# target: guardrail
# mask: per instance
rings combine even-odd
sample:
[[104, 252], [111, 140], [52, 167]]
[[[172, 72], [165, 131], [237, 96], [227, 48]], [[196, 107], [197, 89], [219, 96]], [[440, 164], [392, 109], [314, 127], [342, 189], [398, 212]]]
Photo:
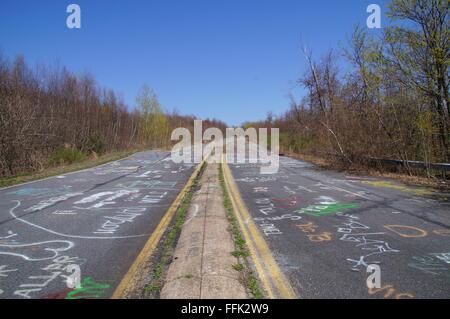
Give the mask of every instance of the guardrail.
[[391, 159], [383, 159], [370, 157], [369, 159], [372, 161], [381, 162], [379, 163], [398, 165], [404, 166], [408, 166], [414, 168], [419, 168], [426, 169], [428, 168], [433, 170], [446, 171], [450, 171], [450, 163], [429, 163], [418, 161], [407, 161]]
[[[372, 157], [364, 157], [360, 156], [359, 159], [362, 160], [369, 161], [380, 164], [396, 166], [400, 166], [404, 167], [409, 166], [410, 168], [429, 169], [444, 172], [450, 172], [450, 163], [428, 163], [420, 161], [401, 160], [393, 159], [388, 159]], [[313, 153], [317, 155], [328, 156], [335, 156], [333, 157], [343, 158], [342, 154], [337, 153], [323, 152], [317, 151]], [[354, 159], [356, 158], [351, 158]]]

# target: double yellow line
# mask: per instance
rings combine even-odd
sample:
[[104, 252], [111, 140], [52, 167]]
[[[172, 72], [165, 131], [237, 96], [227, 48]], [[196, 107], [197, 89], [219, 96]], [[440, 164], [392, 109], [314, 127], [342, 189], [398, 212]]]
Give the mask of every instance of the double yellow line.
[[[279, 268], [271, 253], [267, 244], [259, 232], [243, 202], [226, 161], [223, 158], [223, 166], [225, 181], [236, 216], [249, 250], [259, 277], [269, 298], [276, 298], [293, 299], [297, 297], [289, 282]], [[125, 297], [128, 288], [132, 288], [134, 281], [137, 277], [139, 270], [152, 255], [160, 240], [170, 223], [182, 200], [193, 184], [201, 169], [205, 161], [204, 159], [197, 167], [182, 190], [171, 205], [133, 263], [115, 290], [112, 296], [113, 299], [120, 299]]]
[[222, 159], [225, 183], [229, 192], [234, 211], [253, 260], [256, 271], [265, 290], [269, 298], [295, 299], [297, 297], [291, 285], [278, 266], [271, 253], [270, 249], [254, 223], [240, 195], [236, 184], [233, 178], [230, 170], [226, 162], [225, 155]]

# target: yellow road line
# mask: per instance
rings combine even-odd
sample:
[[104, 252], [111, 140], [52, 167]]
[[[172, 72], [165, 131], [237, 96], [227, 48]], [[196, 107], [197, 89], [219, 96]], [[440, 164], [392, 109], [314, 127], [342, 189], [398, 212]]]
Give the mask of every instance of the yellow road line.
[[257, 272], [269, 298], [276, 298], [293, 299], [297, 297], [291, 285], [280, 269], [272, 255], [270, 249], [254, 223], [240, 195], [229, 168], [223, 156], [223, 166], [225, 182], [230, 193], [231, 201], [243, 234], [249, 248]]
[[267, 294], [269, 298], [274, 299], [274, 294], [271, 285], [262, 266], [257, 252], [252, 240], [250, 240], [250, 236], [246, 227], [245, 226], [240, 214], [238, 206], [235, 200], [235, 195], [232, 190], [232, 186], [230, 185], [229, 178], [226, 171], [225, 164], [223, 164], [225, 183], [230, 194], [230, 199], [238, 221], [240, 228], [241, 229], [247, 245], [249, 249], [251, 255], [257, 272], [261, 282], [262, 283]]
[[175, 199], [148, 240], [139, 254], [115, 290], [111, 298], [114, 299], [120, 299], [125, 297], [126, 290], [133, 282], [141, 265], [151, 257], [161, 238], [171, 221], [185, 195], [189, 190], [198, 174], [205, 160], [198, 164], [195, 170], [182, 190]]

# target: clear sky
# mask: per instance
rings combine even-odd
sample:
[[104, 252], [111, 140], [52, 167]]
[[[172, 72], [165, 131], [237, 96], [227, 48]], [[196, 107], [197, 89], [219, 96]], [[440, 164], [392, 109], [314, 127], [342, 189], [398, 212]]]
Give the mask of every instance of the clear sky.
[[[344, 42], [356, 24], [364, 25], [367, 17], [366, 8], [371, 3], [378, 3], [385, 13], [387, 0], [165, 0], [108, 0], [41, 0], [37, 1], [21, 0], [0, 0], [0, 51], [8, 58], [12, 59], [18, 54], [23, 54], [29, 65], [58, 63], [77, 73], [88, 72], [94, 75], [100, 85], [113, 89], [124, 97], [127, 104], [132, 108], [135, 104], [135, 95], [142, 84], [146, 83], [154, 89], [164, 107], [169, 110], [176, 108], [183, 114], [194, 114], [202, 118], [213, 117], [223, 120], [230, 125], [236, 125], [246, 120], [264, 119], [268, 110], [278, 114], [287, 109], [289, 104], [288, 94], [301, 97], [304, 91], [295, 83], [305, 66], [300, 50], [301, 41], [313, 50], [314, 56], [319, 56], [330, 48], [339, 48], [339, 42]], [[71, 2], [81, 6], [81, 29], [67, 29], [66, 24], [66, 8]]]

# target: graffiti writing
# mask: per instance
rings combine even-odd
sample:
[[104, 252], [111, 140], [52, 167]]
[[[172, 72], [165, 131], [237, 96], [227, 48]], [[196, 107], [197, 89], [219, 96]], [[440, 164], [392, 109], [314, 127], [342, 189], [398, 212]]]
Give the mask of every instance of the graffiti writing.
[[302, 232], [306, 234], [307, 238], [312, 242], [326, 242], [331, 240], [333, 235], [329, 232], [320, 232], [320, 233], [317, 231], [318, 227], [315, 223], [311, 222], [309, 222], [305, 224], [297, 224], [296, 227], [298, 227]]
[[388, 285], [384, 285], [380, 288], [370, 288], [369, 286], [368, 291], [369, 295], [371, 295], [382, 294], [383, 298], [387, 299], [391, 298], [396, 299], [410, 299], [414, 298], [414, 295], [410, 293], [400, 292], [398, 292], [394, 286], [389, 284]]
[[66, 299], [87, 299], [102, 298], [105, 294], [105, 290], [111, 286], [105, 283], [97, 283], [90, 277], [85, 277], [81, 283], [81, 287], [74, 289], [67, 293]]
[[[356, 247], [360, 248], [363, 252], [357, 259], [347, 258], [347, 259], [352, 265], [351, 270], [359, 271], [362, 268], [366, 269], [371, 264], [379, 264], [381, 261], [367, 261], [373, 257], [388, 253], [396, 253], [400, 251], [392, 248], [391, 248], [389, 243], [377, 237], [384, 234], [384, 232], [370, 232], [370, 227], [359, 222], [359, 217], [353, 215], [341, 213], [337, 213], [337, 217], [342, 217], [346, 220], [338, 226], [337, 232], [341, 234], [340, 241], [349, 242], [356, 244]], [[372, 237], [377, 236], [376, 238]]]

